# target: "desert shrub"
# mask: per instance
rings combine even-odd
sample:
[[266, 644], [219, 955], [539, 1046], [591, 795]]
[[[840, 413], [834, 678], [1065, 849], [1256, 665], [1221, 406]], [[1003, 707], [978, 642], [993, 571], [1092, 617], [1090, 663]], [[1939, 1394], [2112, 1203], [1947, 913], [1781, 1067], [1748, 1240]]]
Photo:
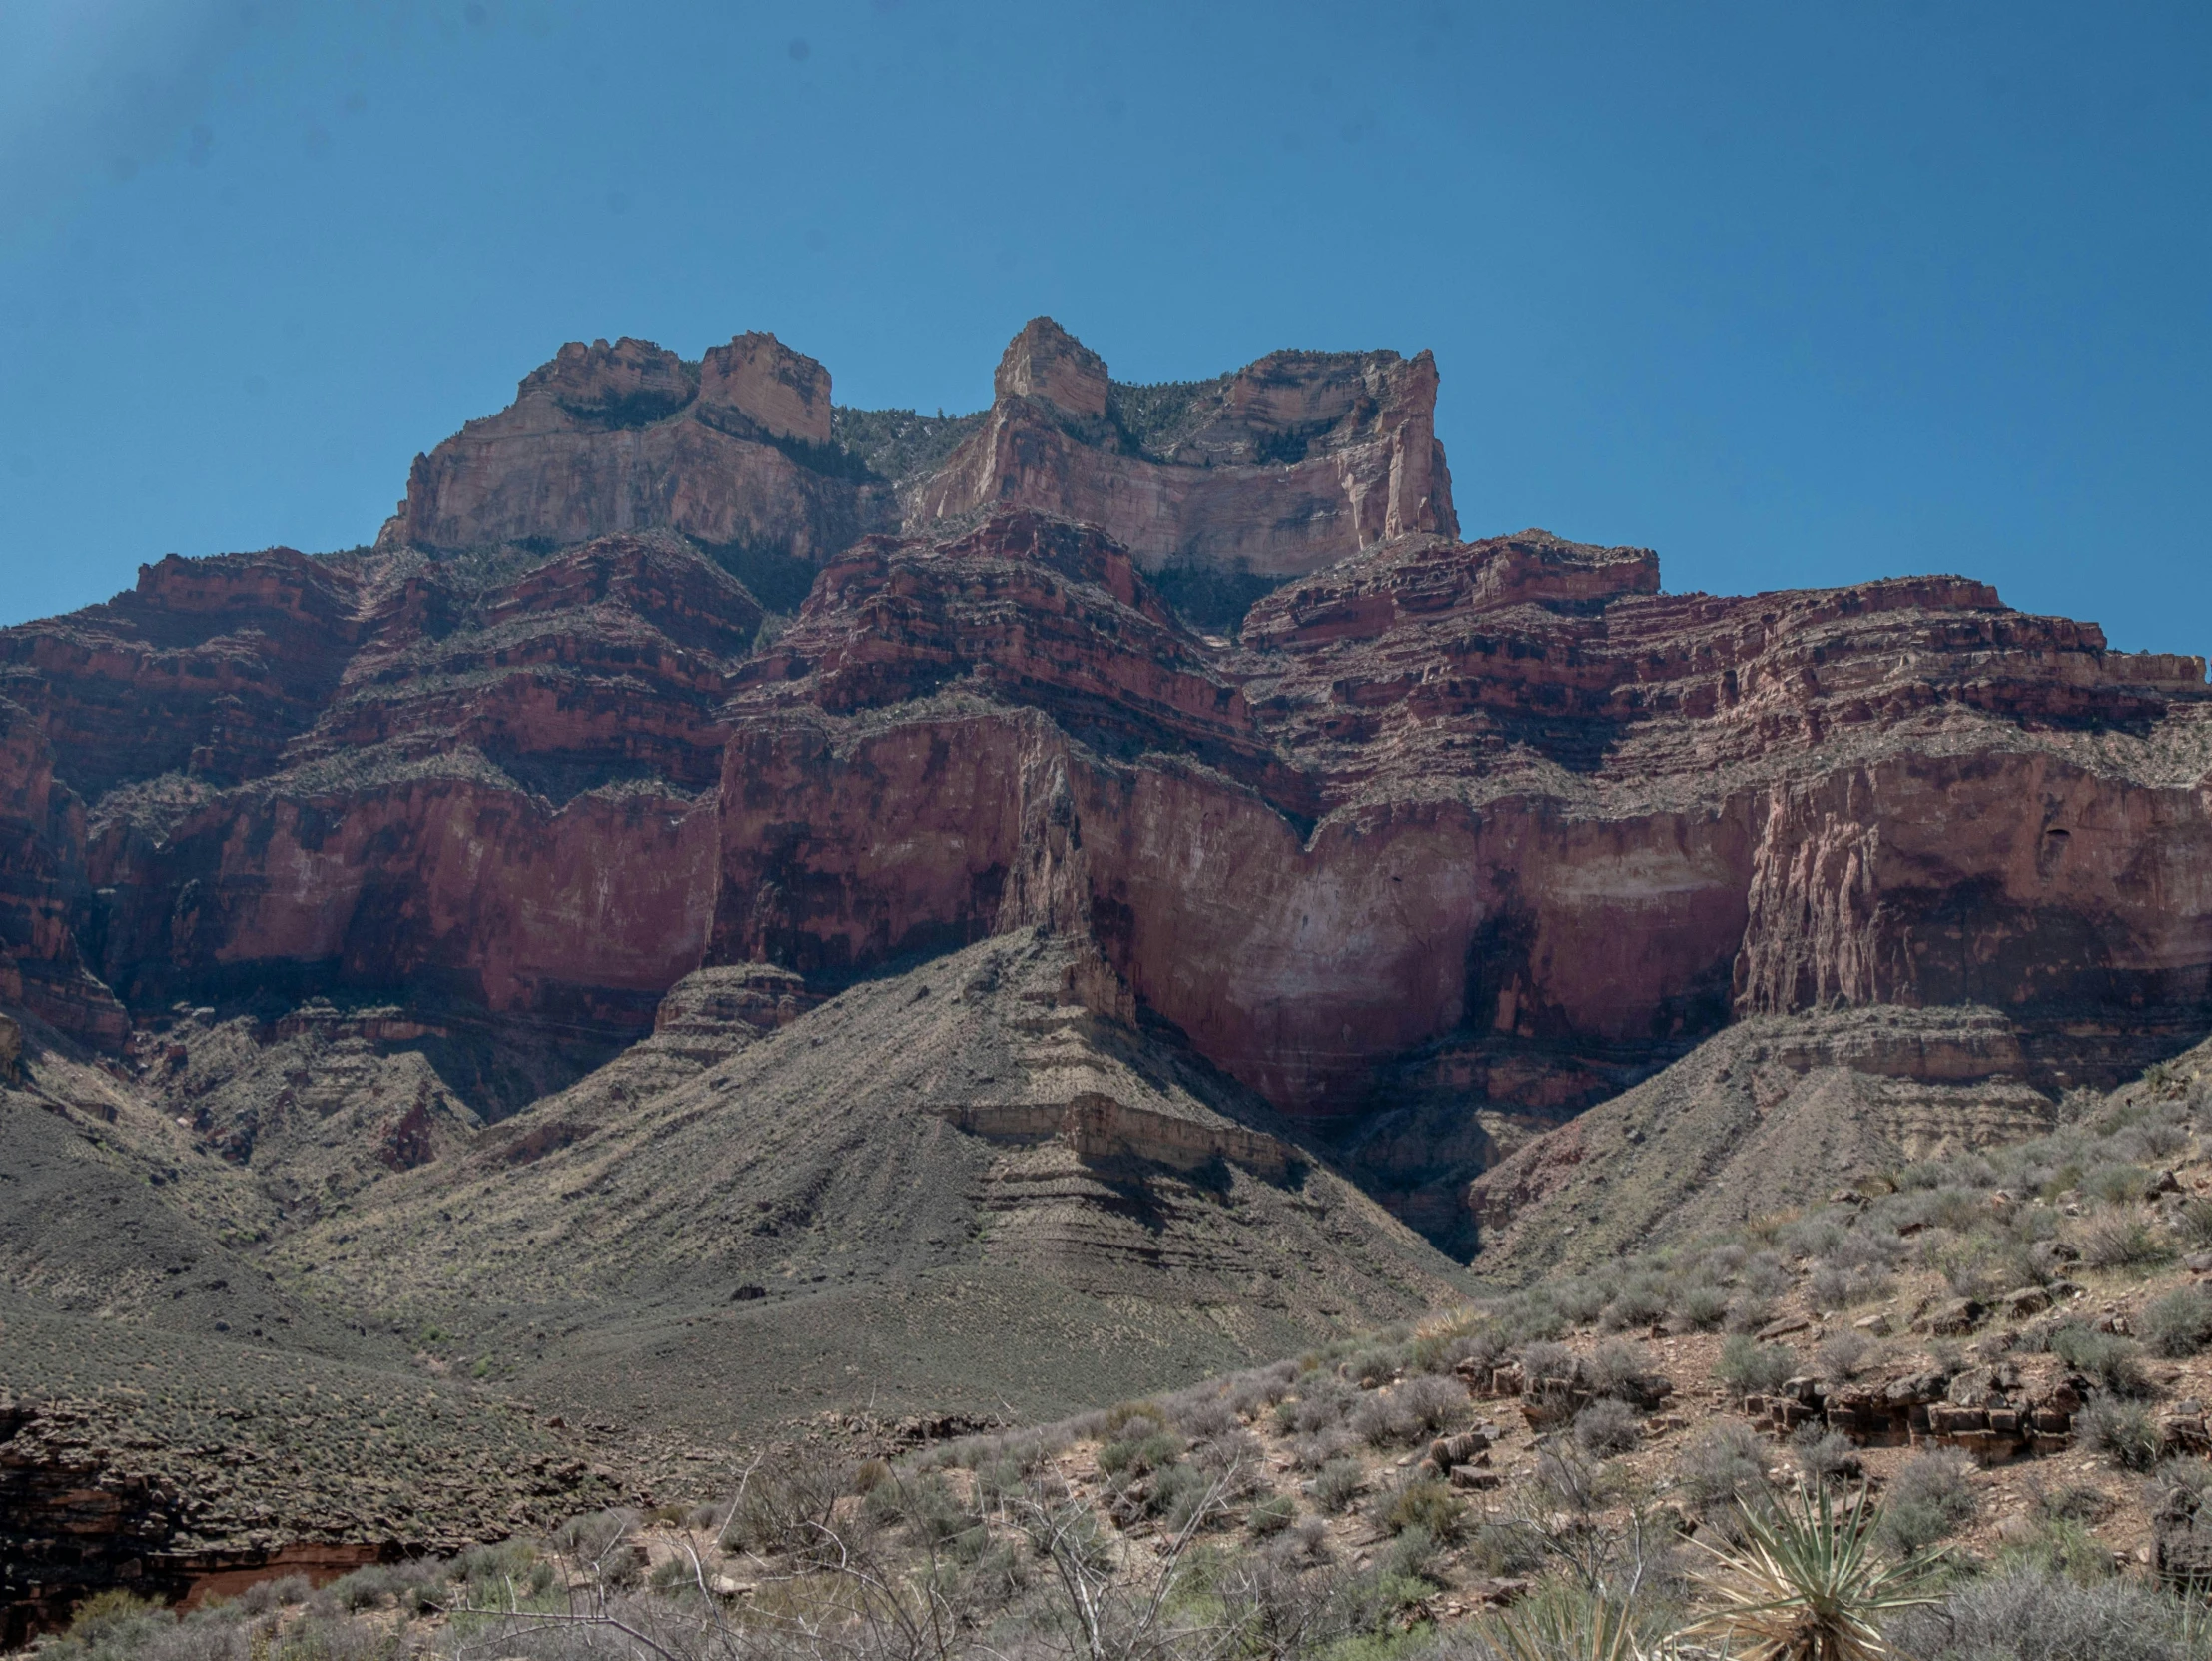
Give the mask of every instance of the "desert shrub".
[[1676, 1321], [1685, 1329], [1692, 1331], [1709, 1331], [1718, 1329], [1727, 1318], [1731, 1297], [1726, 1288], [1709, 1282], [1698, 1281], [1686, 1285], [1678, 1295], [1675, 1306]]
[[1972, 1467], [1964, 1457], [1946, 1449], [1915, 1455], [1904, 1462], [1891, 1482], [1882, 1507], [1878, 1529], [1880, 1539], [1899, 1557], [1917, 1556], [1971, 1521], [1979, 1506], [1970, 1479]]
[[1601, 1344], [1583, 1364], [1583, 1375], [1589, 1387], [1598, 1395], [1621, 1395], [1654, 1370], [1649, 1351], [1635, 1343], [1613, 1338]]
[[687, 1556], [667, 1558], [654, 1567], [647, 1579], [647, 1584], [651, 1590], [664, 1596], [696, 1587], [696, 1570]]
[[2143, 1586], [2118, 1579], [2087, 1587], [2040, 1568], [2032, 1567], [1959, 1582], [1939, 1606], [1907, 1612], [1893, 1636], [1900, 1653], [1937, 1661], [2193, 1661], [2203, 1653], [2196, 1636], [2197, 1620], [2183, 1603]]
[[356, 1612], [377, 1607], [392, 1591], [392, 1575], [383, 1565], [369, 1565], [352, 1571], [335, 1581], [327, 1588], [342, 1608]]
[[1231, 1408], [1240, 1418], [1256, 1421], [1259, 1415], [1282, 1401], [1289, 1392], [1288, 1381], [1267, 1373], [1241, 1377], [1233, 1384], [1226, 1398]]
[[1683, 1493], [1692, 1504], [1708, 1511], [1764, 1494], [1768, 1485], [1765, 1445], [1749, 1426], [1736, 1418], [1714, 1419], [1684, 1450], [1678, 1459], [1676, 1476]]
[[1576, 1442], [1587, 1452], [1601, 1458], [1634, 1451], [1641, 1441], [1641, 1424], [1634, 1410], [1619, 1400], [1601, 1397], [1587, 1405], [1576, 1417], [1573, 1429]]
[[1316, 1375], [1301, 1384], [1299, 1396], [1277, 1407], [1277, 1423], [1280, 1430], [1309, 1435], [1337, 1427], [1343, 1423], [1356, 1398], [1355, 1394], [1338, 1384], [1325, 1383]]
[[1826, 1428], [1817, 1422], [1810, 1422], [1799, 1427], [1790, 1437], [1789, 1444], [1802, 1471], [1809, 1477], [1820, 1481], [1858, 1476], [1861, 1468], [1854, 1446], [1846, 1435]]
[[1923, 1261], [1939, 1272], [1955, 1296], [1988, 1299], [2039, 1277], [2026, 1244], [2005, 1233], [1978, 1226], [1965, 1234], [1933, 1236], [1922, 1251]]
[[[863, 1501], [863, 1515], [880, 1525], [908, 1529], [919, 1541], [942, 1542], [963, 1533], [975, 1525], [976, 1520], [943, 1474], [935, 1471], [898, 1475], [872, 1489]], [[775, 1549], [772, 1543], [755, 1549]]]
[[2007, 1570], [2032, 1569], [2061, 1576], [2083, 1586], [2111, 1578], [2115, 1574], [2110, 1548], [2080, 1519], [2039, 1512], [2031, 1514], [2025, 1528], [2011, 1531], [1998, 1558]]
[[1455, 1380], [1433, 1375], [1420, 1375], [1399, 1386], [1394, 1392], [1421, 1431], [1433, 1435], [1455, 1427], [1472, 1416], [1472, 1406], [1467, 1390]]
[[1025, 1474], [1018, 1460], [1010, 1457], [991, 1460], [978, 1465], [975, 1476], [977, 1496], [985, 1502], [999, 1502], [1022, 1491], [1025, 1484]]
[[2149, 1410], [2139, 1403], [2101, 1394], [2091, 1399], [2074, 1417], [2075, 1432], [2081, 1443], [2110, 1458], [2124, 1470], [2148, 1471], [2157, 1461], [2161, 1443], [2155, 1420]]
[[2153, 1354], [2178, 1359], [2197, 1354], [2212, 1340], [2212, 1296], [2194, 1284], [2182, 1286], [2150, 1301], [2143, 1310], [2139, 1323], [2142, 1339]]
[[1771, 1250], [1758, 1252], [1747, 1260], [1738, 1277], [1740, 1287], [1751, 1296], [1769, 1300], [1781, 1297], [1791, 1290], [1794, 1280], [1789, 1266], [1779, 1254]]
[[273, 1580], [264, 1580], [252, 1584], [243, 1589], [233, 1603], [233, 1607], [240, 1613], [250, 1618], [259, 1618], [275, 1613], [280, 1606]]
[[1607, 1330], [1642, 1329], [1664, 1322], [1670, 1312], [1671, 1288], [1662, 1276], [1646, 1274], [1631, 1277], [1604, 1307], [1601, 1319]]
[[1885, 1272], [1872, 1266], [1826, 1263], [1816, 1270], [1809, 1281], [1810, 1294], [1819, 1306], [1832, 1309], [1847, 1308], [1884, 1297], [1892, 1290], [1893, 1282]]
[[1845, 1238], [1845, 1231], [1833, 1215], [1821, 1211], [1800, 1218], [1784, 1226], [1777, 1235], [1777, 1245], [1784, 1253], [1810, 1258], [1825, 1257]]
[[2084, 1192], [2112, 1204], [2122, 1204], [2138, 1199], [2152, 1174], [2138, 1164], [2106, 1163], [2090, 1170], [2080, 1185]]
[[[2116, 1504], [2109, 1494], [2091, 1484], [2074, 1482], [2050, 1494], [2035, 1489], [2033, 1499], [2036, 1512], [2048, 1517], [2075, 1522], [2098, 1522], [2111, 1514]], [[2195, 1469], [2206, 1469], [2200, 1465]]]
[[[873, 1458], [863, 1461], [854, 1469], [853, 1484], [855, 1492], [864, 1495], [891, 1476], [891, 1467], [883, 1458]], [[689, 1525], [696, 1529], [710, 1528], [719, 1519], [721, 1508], [715, 1505], [709, 1504], [695, 1507], [688, 1518]]]
[[1348, 1425], [1353, 1434], [1378, 1447], [1405, 1446], [1420, 1436], [1420, 1424], [1396, 1391], [1374, 1393], [1363, 1399], [1353, 1411]]
[[1904, 1244], [1891, 1229], [1884, 1227], [1876, 1220], [1869, 1220], [1847, 1234], [1824, 1256], [1827, 1262], [1837, 1267], [1850, 1269], [1886, 1270], [1893, 1267], [1904, 1250]]
[[1753, 1333], [1764, 1327], [1775, 1317], [1773, 1299], [1740, 1290], [1731, 1300], [1723, 1324], [1732, 1333]]
[[1173, 1463], [1181, 1457], [1185, 1444], [1182, 1437], [1149, 1419], [1135, 1419], [1125, 1427], [1129, 1434], [1101, 1446], [1098, 1456], [1099, 1470], [1110, 1476], [1141, 1475]]
[[2105, 1390], [2116, 1396], [2135, 1397], [2147, 1393], [2150, 1385], [2140, 1366], [2137, 1346], [2128, 1338], [2095, 1330], [2081, 1322], [2068, 1321], [2051, 1330], [2048, 1340], [2050, 1350], [2073, 1368], [2089, 1376]]
[[1309, 1494], [1321, 1509], [1333, 1515], [1345, 1511], [1366, 1487], [1364, 1467], [1355, 1459], [1343, 1458], [1330, 1461], [1322, 1467], [1308, 1486]]
[[2133, 1212], [2112, 1212], [2091, 1219], [2081, 1231], [2078, 1243], [2084, 1265], [2098, 1269], [2153, 1266], [2170, 1260], [2175, 1253], [2173, 1244]]
[[2146, 1152], [2153, 1159], [2164, 1160], [2181, 1153], [2188, 1146], [2189, 1134], [2185, 1125], [2168, 1119], [2160, 1118], [2147, 1121], [2137, 1130]]
[[2187, 1201], [2176, 1210], [2175, 1217], [2177, 1231], [2185, 1242], [2200, 1248], [2212, 1245], [2212, 1199], [2194, 1198]]
[[1848, 1380], [1864, 1365], [1874, 1346], [1865, 1334], [1855, 1330], [1845, 1329], [1831, 1334], [1816, 1350], [1816, 1364], [1823, 1377], [1838, 1382]]
[[1702, 1265], [1703, 1272], [1717, 1282], [1730, 1283], [1740, 1273], [1749, 1259], [1749, 1250], [1741, 1243], [1729, 1242], [1716, 1247], [1707, 1254]]
[[1356, 1351], [1339, 1365], [1339, 1375], [1355, 1384], [1372, 1388], [1388, 1383], [1400, 1371], [1401, 1357], [1396, 1347], [1368, 1347]]
[[447, 1596], [442, 1566], [433, 1561], [417, 1560], [393, 1567], [390, 1571], [392, 1595], [403, 1614], [411, 1616], [427, 1615], [444, 1605]]
[[[535, 1579], [538, 1587], [551, 1582], [551, 1565], [541, 1563], [535, 1550], [526, 1541], [511, 1540], [494, 1544], [471, 1547], [458, 1554], [451, 1565], [451, 1576], [468, 1584], [472, 1601], [482, 1603], [489, 1597], [502, 1595], [508, 1585], [527, 1586]], [[278, 1589], [281, 1597], [287, 1590], [281, 1582]]]
[[1520, 1352], [1520, 1364], [1530, 1384], [1545, 1378], [1572, 1379], [1577, 1373], [1577, 1358], [1572, 1350], [1560, 1343], [1539, 1341], [1524, 1345]]
[[1178, 1410], [1173, 1414], [1174, 1427], [1194, 1441], [1221, 1435], [1239, 1426], [1239, 1418], [1233, 1406], [1220, 1395], [1212, 1395]]
[[1500, 1300], [1490, 1307], [1490, 1317], [1500, 1342], [1512, 1349], [1530, 1342], [1556, 1340], [1571, 1322], [1552, 1298], [1550, 1288], [1541, 1286]]
[[1762, 1345], [1746, 1334], [1736, 1333], [1726, 1339], [1715, 1368], [1716, 1376], [1739, 1394], [1766, 1392], [1776, 1388], [1799, 1371], [1799, 1358], [1794, 1348], [1781, 1344]]
[[1357, 1443], [1354, 1437], [1342, 1429], [1331, 1429], [1309, 1437], [1301, 1437], [1292, 1442], [1290, 1449], [1293, 1462], [1300, 1470], [1316, 1471], [1332, 1461], [1348, 1456]]
[[1556, 1307], [1567, 1320], [1578, 1326], [1590, 1324], [1599, 1319], [1613, 1295], [1611, 1286], [1594, 1279], [1579, 1277], [1562, 1281], [1551, 1288]]
[[1602, 1507], [1612, 1487], [1602, 1461], [1592, 1457], [1571, 1437], [1550, 1439], [1538, 1444], [1533, 1478], [1535, 1487], [1555, 1509], [1585, 1515]]
[[1524, 1576], [1546, 1562], [1547, 1553], [1543, 1538], [1535, 1526], [1525, 1521], [1486, 1521], [1475, 1527], [1469, 1537], [1465, 1549], [1466, 1560], [1478, 1573], [1490, 1577]]
[[1189, 1525], [1208, 1501], [1217, 1502], [1222, 1496], [1220, 1479], [1189, 1464], [1168, 1465], [1155, 1473], [1145, 1507], [1153, 1514], [1164, 1517], [1171, 1529], [1178, 1531]]
[[1467, 1508], [1463, 1500], [1443, 1482], [1425, 1476], [1406, 1483], [1392, 1498], [1383, 1518], [1384, 1527], [1393, 1535], [1402, 1535], [1417, 1529], [1426, 1533], [1433, 1542], [1454, 1542], [1465, 1532]]
[[1247, 1529], [1255, 1536], [1263, 1538], [1274, 1536], [1290, 1528], [1296, 1519], [1295, 1501], [1290, 1496], [1277, 1494], [1262, 1500], [1251, 1507], [1246, 1520]]
[[[1105, 1411], [1101, 1433], [1102, 1439], [1122, 1439], [1165, 1426], [1166, 1413], [1157, 1403], [1147, 1400], [1130, 1400], [1117, 1403]], [[1146, 1421], [1146, 1429], [1131, 1429], [1138, 1419]]]
[[1452, 1373], [1464, 1362], [1480, 1373], [1492, 1370], [1510, 1358], [1510, 1348], [1494, 1325], [1486, 1324], [1478, 1328], [1441, 1337], [1437, 1340], [1423, 1340], [1416, 1361], [1424, 1370], [1441, 1373]]
[[1261, 1443], [1251, 1432], [1238, 1425], [1226, 1433], [1196, 1444], [1190, 1451], [1189, 1458], [1199, 1468], [1216, 1474], [1232, 1471], [1253, 1472], [1264, 1466], [1265, 1456]]
[[1333, 1554], [1326, 1519], [1310, 1515], [1301, 1518], [1269, 1542], [1261, 1561], [1267, 1568], [1285, 1570], [1292, 1573], [1327, 1562]]
[[[808, 1555], [825, 1550], [831, 1537], [828, 1531], [837, 1503], [854, 1493], [853, 1465], [835, 1458], [795, 1456], [788, 1464], [755, 1472], [733, 1504], [722, 1544], [725, 1550]], [[950, 1491], [940, 1474], [904, 1478], [909, 1482]], [[609, 1562], [625, 1554], [619, 1550], [609, 1555]]]
[[92, 1595], [77, 1606], [68, 1629], [68, 1638], [86, 1646], [105, 1645], [150, 1633], [156, 1626], [168, 1623], [171, 1618], [164, 1606], [121, 1589], [109, 1589]]

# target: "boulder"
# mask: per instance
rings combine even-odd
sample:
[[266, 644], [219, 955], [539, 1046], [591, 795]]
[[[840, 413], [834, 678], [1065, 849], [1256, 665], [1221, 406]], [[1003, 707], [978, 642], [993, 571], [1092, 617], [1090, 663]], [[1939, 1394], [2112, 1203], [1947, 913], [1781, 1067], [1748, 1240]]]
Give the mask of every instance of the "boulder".
[[1984, 1305], [1972, 1298], [1961, 1297], [1940, 1302], [1930, 1309], [1926, 1318], [1928, 1331], [1940, 1335], [1957, 1335], [1969, 1332], [1979, 1323], [1986, 1311]]

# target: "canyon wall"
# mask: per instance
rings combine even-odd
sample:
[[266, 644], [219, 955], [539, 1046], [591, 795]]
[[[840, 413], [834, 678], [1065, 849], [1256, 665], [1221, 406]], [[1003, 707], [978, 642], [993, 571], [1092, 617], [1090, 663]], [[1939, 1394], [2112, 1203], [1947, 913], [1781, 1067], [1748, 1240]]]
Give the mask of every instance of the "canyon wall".
[[[831, 460], [827, 374], [765, 336], [744, 336], [693, 366], [642, 343], [564, 348], [508, 412], [440, 446], [378, 549], [313, 559], [285, 550], [155, 565], [111, 604], [0, 633], [0, 997], [109, 1049], [176, 1005], [370, 995], [451, 1027], [472, 1022], [589, 1060], [649, 1032], [662, 993], [703, 964], [775, 963], [825, 991], [894, 961], [1029, 925], [1090, 936], [1155, 1020], [1288, 1112], [1347, 1124], [1419, 1109], [1399, 1151], [1453, 1142], [1478, 1110], [1552, 1120], [1624, 1087], [1738, 1016], [1847, 1004], [1985, 1004], [2005, 1011], [2042, 1086], [2105, 1081], [2212, 1025], [2212, 713], [2200, 660], [2110, 652], [2095, 626], [2011, 612], [1984, 583], [1938, 576], [1740, 598], [1665, 594], [1650, 550], [1580, 546], [1540, 532], [1455, 541], [1425, 356], [1279, 354], [1217, 381], [1132, 389], [1046, 319], [1009, 347], [989, 420], [901, 497], [906, 532], [786, 531], [812, 576], [795, 618], [774, 624], [676, 492], [649, 503], [656, 527], [595, 535], [631, 510], [576, 481], [686, 443], [744, 443], [753, 466], [886, 491]], [[1228, 643], [1169, 602], [1176, 559], [1242, 562], [1278, 576]], [[1166, 519], [1123, 512], [1143, 468], [1179, 481]], [[1206, 541], [1206, 496], [1261, 545]]]

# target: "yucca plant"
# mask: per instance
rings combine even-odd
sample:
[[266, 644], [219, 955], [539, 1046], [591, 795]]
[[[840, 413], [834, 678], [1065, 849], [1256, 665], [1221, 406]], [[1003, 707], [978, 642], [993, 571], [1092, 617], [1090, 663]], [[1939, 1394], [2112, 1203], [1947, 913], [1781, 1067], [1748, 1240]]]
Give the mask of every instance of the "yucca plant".
[[1606, 1597], [1542, 1596], [1506, 1611], [1490, 1621], [1484, 1634], [1492, 1653], [1504, 1661], [1656, 1661], [1657, 1652], [1645, 1646], [1646, 1633], [1627, 1603]]
[[1741, 1544], [1734, 1548], [1706, 1546], [1716, 1565], [1695, 1577], [1722, 1605], [1689, 1629], [1689, 1635], [1717, 1635], [1748, 1661], [1877, 1661], [1892, 1654], [1877, 1624], [1882, 1616], [1937, 1600], [1920, 1591], [1940, 1552], [1900, 1565], [1882, 1560], [1872, 1549], [1880, 1512], [1868, 1503], [1862, 1483], [1856, 1505], [1839, 1515], [1825, 1486], [1800, 1486], [1795, 1499], [1765, 1512], [1744, 1506]]

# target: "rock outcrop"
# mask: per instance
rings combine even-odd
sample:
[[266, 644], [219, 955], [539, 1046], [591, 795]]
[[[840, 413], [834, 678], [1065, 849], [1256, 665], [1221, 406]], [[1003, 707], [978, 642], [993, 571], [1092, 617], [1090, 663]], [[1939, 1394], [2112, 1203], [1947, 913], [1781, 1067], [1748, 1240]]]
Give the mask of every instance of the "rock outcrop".
[[995, 400], [983, 427], [955, 450], [938, 473], [906, 492], [906, 528], [924, 532], [932, 520], [1020, 505], [1099, 525], [1147, 569], [1175, 566], [1246, 572], [1268, 579], [1308, 572], [1385, 539], [1418, 532], [1457, 533], [1448, 472], [1432, 423], [1438, 376], [1430, 354], [1278, 352], [1211, 382], [1127, 388], [1110, 382], [1105, 362], [1047, 318], [1037, 318], [1011, 342], [995, 376]]
[[[572, 343], [521, 382], [513, 406], [475, 422], [414, 461], [405, 495], [377, 545], [441, 552], [515, 544], [543, 551], [618, 532], [667, 529], [694, 540], [780, 605], [795, 605], [814, 569], [866, 532], [934, 533], [944, 520], [1023, 506], [1100, 525], [1145, 568], [1173, 567], [1205, 614], [1242, 607], [1272, 583], [1401, 533], [1456, 531], [1447, 468], [1432, 423], [1438, 376], [1429, 354], [1281, 352], [1211, 381], [1135, 387], [1111, 382], [1104, 361], [1043, 317], [1015, 337], [998, 368], [993, 407], [980, 416], [928, 423], [896, 412], [833, 412], [828, 371], [765, 334], [746, 334], [690, 363], [647, 341]], [[906, 432], [920, 423], [944, 442]]]
[[567, 343], [554, 360], [523, 378], [514, 405], [474, 422], [412, 463], [405, 497], [378, 537], [380, 547], [449, 551], [516, 543], [547, 549], [620, 532], [666, 528], [728, 553], [816, 564], [866, 530], [892, 523], [896, 505], [889, 487], [850, 462], [830, 441], [830, 375], [821, 365], [763, 334], [745, 334], [691, 364], [646, 341]]

